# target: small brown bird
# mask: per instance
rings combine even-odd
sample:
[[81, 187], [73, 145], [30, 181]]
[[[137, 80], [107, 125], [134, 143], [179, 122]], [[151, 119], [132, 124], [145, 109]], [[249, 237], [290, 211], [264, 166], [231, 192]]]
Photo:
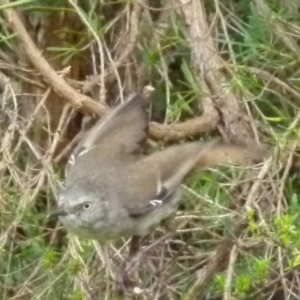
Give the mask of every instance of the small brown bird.
[[141, 95], [136, 94], [101, 118], [85, 135], [70, 157], [66, 169], [66, 187], [59, 197], [58, 208], [50, 215], [59, 217], [67, 229], [80, 237], [95, 239], [102, 243], [116, 238], [133, 236], [131, 256], [137, 249], [136, 242], [147, 234], [164, 219], [176, 212], [180, 198], [180, 186], [182, 182], [191, 172], [225, 163], [244, 164], [262, 160], [265, 152], [256, 146], [249, 147], [225, 142], [218, 138], [207, 142], [193, 142], [172, 146], [162, 151], [146, 156], [142, 155], [141, 147], [147, 138], [149, 100]]

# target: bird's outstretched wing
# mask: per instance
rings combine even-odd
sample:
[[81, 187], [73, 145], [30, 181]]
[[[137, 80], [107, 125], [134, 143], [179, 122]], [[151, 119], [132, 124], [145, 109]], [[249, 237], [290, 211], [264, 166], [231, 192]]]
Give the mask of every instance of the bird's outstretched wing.
[[93, 164], [101, 168], [100, 162], [110, 157], [119, 157], [123, 154], [136, 154], [141, 151], [141, 147], [146, 139], [148, 127], [148, 118], [149, 98], [145, 97], [141, 94], [136, 94], [131, 96], [128, 100], [113, 109], [104, 116], [85, 134], [80, 142], [74, 150], [70, 157], [66, 167], [65, 174], [66, 178], [70, 177], [71, 170], [78, 167], [81, 168], [87, 164], [90, 164], [90, 160], [93, 159]]
[[194, 171], [200, 170], [224, 164], [243, 165], [260, 162], [266, 157], [267, 153], [265, 150], [253, 145], [251, 146], [239, 145], [231, 143], [227, 143], [218, 138], [207, 142], [200, 142], [188, 143], [171, 147], [146, 157], [131, 167], [129, 183], [133, 187], [127, 186], [127, 190], [130, 194], [126, 196], [127, 201], [124, 201], [124, 206], [130, 216], [142, 216], [158, 208], [172, 200], [173, 196], [177, 191], [184, 179]]

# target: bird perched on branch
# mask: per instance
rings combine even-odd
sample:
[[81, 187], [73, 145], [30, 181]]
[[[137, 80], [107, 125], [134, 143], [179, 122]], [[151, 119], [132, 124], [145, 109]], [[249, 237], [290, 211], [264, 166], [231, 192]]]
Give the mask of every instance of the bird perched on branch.
[[146, 140], [148, 127], [148, 111], [150, 103], [150, 93], [134, 94], [129, 99], [112, 110], [98, 121], [85, 135], [73, 152], [66, 166], [65, 179], [65, 188], [59, 196], [58, 207], [50, 216], [59, 216], [65, 227], [71, 232], [80, 237], [94, 239], [103, 242], [121, 237], [132, 237], [131, 256], [137, 251], [139, 238], [147, 235], [157, 225], [176, 211], [180, 200], [180, 185], [187, 176], [193, 172], [225, 163], [240, 164], [244, 165], [252, 162], [261, 161], [264, 156], [264, 151], [256, 146], [248, 146], [225, 142], [218, 138], [205, 142], [191, 142], [173, 146], [147, 156], [142, 154], [142, 147]]

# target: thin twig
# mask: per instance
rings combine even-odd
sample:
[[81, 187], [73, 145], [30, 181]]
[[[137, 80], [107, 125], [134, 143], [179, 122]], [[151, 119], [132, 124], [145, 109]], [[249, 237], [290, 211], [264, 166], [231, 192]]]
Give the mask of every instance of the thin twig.
[[235, 245], [234, 244], [231, 250], [228, 267], [226, 274], [226, 279], [224, 285], [224, 290], [223, 299], [226, 300], [230, 300], [231, 298], [231, 290], [233, 273], [234, 269], [234, 265], [236, 260], [237, 254], [237, 246]]

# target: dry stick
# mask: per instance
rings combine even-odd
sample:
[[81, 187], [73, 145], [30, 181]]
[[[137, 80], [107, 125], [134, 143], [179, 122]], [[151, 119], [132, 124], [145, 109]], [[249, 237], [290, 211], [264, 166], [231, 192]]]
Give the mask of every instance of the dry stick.
[[[291, 152], [288, 158], [286, 165], [281, 181], [278, 198], [279, 199], [277, 207], [277, 217], [281, 217], [281, 212], [280, 210], [281, 204], [280, 200], [283, 199], [284, 195], [283, 193], [284, 187], [292, 166], [294, 153], [296, 149], [297, 145], [296, 141], [292, 146]], [[280, 265], [279, 268], [280, 274], [282, 277], [281, 283], [282, 283], [285, 298], [287, 298], [287, 294], [288, 289], [286, 281], [284, 277], [284, 270], [281, 246], [278, 246], [278, 260]], [[297, 116], [292, 124], [289, 128], [288, 133], [292, 130], [298, 125], [300, 117], [300, 113], [298, 113]], [[299, 134], [299, 129], [298, 132]]]
[[69, 155], [71, 151], [76, 145], [80, 140], [82, 137], [82, 131], [81, 131], [77, 133], [77, 134], [67, 145], [53, 160], [54, 163], [57, 163], [61, 162], [62, 159]]
[[[153, 50], [151, 51], [159, 52], [160, 37], [164, 37], [168, 29], [168, 25], [167, 27], [166, 24], [167, 22], [168, 24], [169, 12], [164, 12], [160, 13], [158, 19], [154, 22], [149, 14], [149, 12], [145, 12], [145, 17], [146, 17], [152, 21], [149, 21], [153, 23], [149, 27], [149, 31], [151, 27], [151, 33], [147, 32], [144, 34], [149, 38], [148, 47]], [[142, 89], [145, 84], [149, 81], [150, 74], [149, 73], [149, 68], [147, 65], [143, 64], [139, 64], [137, 67], [136, 72], [138, 90]]]
[[[70, 256], [81, 263], [80, 264], [81, 268], [78, 271], [74, 277], [74, 284], [75, 286], [79, 286], [79, 288], [82, 292], [83, 296], [82, 299], [91, 299], [91, 297], [89, 297], [90, 292], [85, 283], [89, 283], [89, 274], [88, 269], [82, 257], [79, 253], [80, 252], [82, 253], [83, 251], [82, 247], [77, 238], [77, 237], [74, 236], [70, 241], [68, 244], [68, 247], [67, 252], [70, 253]], [[80, 251], [77, 251], [78, 248]]]
[[[31, 62], [35, 67], [45, 78], [48, 83], [63, 97], [68, 101], [77, 109], [87, 113], [100, 115], [104, 110], [106, 106], [97, 103], [87, 96], [86, 96], [75, 91], [72, 87], [68, 85], [64, 79], [57, 74], [44, 58], [36, 47], [17, 14], [13, 8], [7, 8], [2, 10], [5, 16], [8, 23], [17, 34], [18, 32], [18, 37], [23, 44], [23, 48]], [[10, 1], [6, 0], [1, 0], [0, 3], [4, 5], [5, 4], [10, 4]]]
[[281, 281], [286, 277], [296, 271], [299, 271], [299, 266], [294, 266], [296, 267], [292, 267], [288, 270], [271, 281], [267, 282], [269, 283], [264, 284], [264, 286], [259, 289], [254, 291], [254, 292], [243, 297], [242, 299], [246, 300], [253, 299], [257, 299], [258, 296], [262, 296], [263, 292], [267, 291], [269, 289], [277, 284]]
[[283, 278], [284, 272], [284, 268], [283, 264], [282, 249], [279, 245], [277, 248], [278, 252], [279, 271], [282, 278], [281, 282], [284, 294], [284, 298], [287, 299], [288, 299], [288, 287], [286, 282], [286, 278], [284, 276]]
[[278, 21], [279, 22], [285, 27], [283, 28], [287, 28], [291, 29], [291, 30], [295, 35], [300, 36], [300, 27], [295, 24], [292, 23], [286, 20], [279, 18]]
[[[60, 133], [63, 126], [68, 115], [69, 106], [65, 106], [63, 111], [55, 134], [52, 143], [50, 147], [43, 158], [42, 159], [43, 168], [42, 169], [37, 175], [39, 177], [38, 182], [35, 189], [31, 192], [31, 196], [29, 197], [23, 197], [20, 199], [19, 206], [20, 208], [24, 208], [24, 207], [28, 208], [36, 197], [44, 184], [46, 175], [49, 173], [45, 171], [49, 168], [49, 167], [55, 148], [56, 148], [59, 141]], [[30, 186], [29, 189], [31, 188]]]
[[103, 47], [102, 42], [97, 34], [86, 18], [77, 4], [76, 4], [71, 0], [69, 0], [69, 3], [73, 6], [80, 18], [87, 27], [95, 39], [97, 43], [99, 51], [100, 57], [100, 66], [101, 72], [99, 80], [100, 84], [100, 103], [105, 103], [105, 96], [106, 92], [105, 87], [105, 60]]
[[204, 95], [202, 100], [203, 102], [203, 114], [199, 117], [180, 123], [171, 125], [162, 125], [158, 123], [154, 122], [150, 122], [150, 128], [149, 133], [151, 137], [157, 140], [162, 139], [173, 141], [185, 138], [190, 136], [194, 136], [200, 133], [210, 132], [216, 128], [219, 120], [219, 117], [211, 102], [210, 97]]
[[44, 157], [45, 167], [50, 163], [55, 152], [55, 150], [61, 137], [63, 127], [68, 120], [69, 113], [70, 107], [69, 105], [66, 105], [63, 110], [61, 114], [60, 120], [57, 128], [54, 135], [51, 146], [49, 148], [46, 153]]
[[[132, 11], [130, 20], [129, 39], [124, 49], [122, 49], [121, 54], [115, 61], [111, 58], [110, 52], [106, 49], [107, 55], [111, 65], [107, 71], [106, 71], [104, 76], [107, 81], [110, 81], [113, 77], [114, 74], [117, 79], [120, 91], [121, 91], [121, 81], [119, 77], [118, 71], [117, 71], [133, 52], [135, 48], [138, 38], [139, 30], [138, 32], [139, 19], [141, 12], [141, 6], [139, 2], [135, 3]], [[98, 84], [101, 75], [96, 75], [98, 76], [93, 76], [91, 80], [86, 81], [82, 89], [85, 94], [90, 91]], [[121, 94], [121, 99], [123, 100], [122, 92]]]
[[[18, 114], [18, 110], [17, 99], [13, 89], [11, 85], [7, 83], [7, 89], [10, 93], [11, 96], [14, 109], [10, 117], [10, 123], [6, 131], [4, 136], [2, 138], [0, 148], [0, 152], [3, 153], [4, 162], [6, 162], [6, 166], [8, 164], [13, 164], [14, 161], [11, 155], [11, 146], [15, 137], [15, 133], [18, 126], [17, 118]], [[3, 110], [5, 111], [6, 101], [6, 94], [5, 92], [2, 99], [2, 103], [1, 105]], [[1, 170], [5, 167], [5, 163], [0, 163], [0, 170]]]
[[40, 110], [44, 105], [50, 94], [51, 90], [51, 88], [48, 88], [42, 98], [39, 102], [34, 111], [31, 115], [25, 127], [22, 131], [20, 130], [21, 135], [19, 139], [17, 144], [12, 152], [12, 156], [15, 156], [18, 152], [22, 144], [24, 139], [25, 139], [26, 135], [31, 127], [36, 117]]
[[[120, 98], [122, 103], [124, 101], [123, 96], [123, 89], [121, 81], [118, 70], [130, 56], [133, 52], [138, 41], [139, 27], [139, 20], [142, 13], [142, 8], [140, 5], [141, 0], [134, 2], [132, 11], [129, 22], [130, 26], [129, 35], [129, 39], [124, 49], [122, 54], [116, 59], [116, 63], [112, 58], [111, 54], [106, 44], [105, 43], [105, 48], [108, 59], [111, 64], [107, 73], [107, 78], [106, 78], [108, 82], [112, 81], [115, 75], [116, 80], [118, 85]], [[124, 38], [120, 37], [121, 41]], [[127, 4], [127, 6], [128, 7], [131, 5]]]
[[[123, 64], [132, 53], [135, 48], [138, 38], [139, 33], [138, 29], [139, 23], [139, 18], [141, 14], [142, 11], [141, 6], [141, 1], [137, 1], [134, 5], [131, 15], [130, 22], [130, 26], [129, 39], [127, 45], [123, 51], [122, 51], [120, 56], [116, 61], [114, 65], [115, 70], [116, 69]], [[112, 67], [110, 71], [109, 69], [109, 73], [111, 73], [114, 71]]]
[[[40, 189], [44, 184], [45, 178], [48, 173], [45, 172], [45, 168], [47, 168], [52, 157], [59, 140], [63, 126], [67, 119], [70, 106], [65, 106], [62, 112], [58, 126], [56, 131], [54, 135], [52, 143], [45, 155], [43, 159], [44, 163], [44, 167], [38, 175], [40, 177], [37, 185], [31, 196], [31, 199], [35, 199], [36, 196]], [[34, 278], [37, 273], [42, 265], [40, 262], [23, 285], [23, 286], [27, 286], [25, 285], [30, 282], [30, 280]], [[20, 202], [20, 205], [25, 206], [27, 206], [28, 203], [27, 200], [25, 201]], [[38, 110], [36, 110], [31, 116], [35, 116]], [[53, 240], [50, 242], [50, 246], [52, 244]], [[22, 292], [22, 288], [19, 292], [19, 293]], [[41, 100], [42, 104], [44, 103]], [[18, 223], [14, 224], [16, 226], [17, 224]], [[33, 119], [35, 118], [30, 118]]]
[[169, 267], [180, 257], [183, 252], [189, 245], [191, 239], [190, 239], [184, 243], [184, 244], [169, 261], [164, 264], [157, 270], [156, 271], [154, 275], [157, 277], [160, 277], [167, 269]]
[[298, 60], [300, 60], [300, 50], [296, 43], [288, 37], [290, 36], [286, 34], [286, 31], [282, 25], [275, 19], [280, 17], [275, 15], [270, 9], [267, 4], [264, 0], [255, 0], [252, 2], [254, 2], [258, 12], [261, 16], [263, 18], [269, 21], [271, 21], [270, 22], [272, 26], [270, 27], [275, 35], [283, 42], [285, 46], [291, 50]]
[[[228, 47], [229, 52], [230, 54], [230, 58], [232, 61], [234, 70], [238, 69], [237, 68], [237, 65], [233, 49], [232, 44], [230, 41], [229, 35], [228, 33], [227, 24], [219, 6], [220, 6], [219, 0], [215, 0], [214, 2], [215, 2], [216, 15], [219, 15], [219, 17]], [[249, 117], [248, 123], [250, 124], [252, 132], [254, 133], [254, 137], [257, 142], [259, 141], [258, 133], [255, 126], [254, 122], [251, 117], [251, 114], [248, 103], [245, 101], [244, 103], [245, 109]], [[232, 74], [232, 72], [226, 64], [226, 71], [230, 74]]]
[[[233, 240], [229, 238], [226, 238], [222, 241], [221, 241], [215, 252], [209, 260], [208, 265], [198, 272], [198, 277], [196, 281], [188, 293], [191, 299], [195, 299], [200, 300], [205, 291], [206, 288], [214, 274], [214, 273], [222, 268], [227, 260], [231, 250], [234, 244]], [[258, 180], [253, 184], [247, 197], [245, 206], [241, 211], [241, 215], [243, 215], [243, 211], [253, 204], [259, 188], [261, 184], [263, 178], [265, 177], [271, 166], [271, 159], [266, 161], [257, 177]], [[240, 220], [233, 230], [233, 236], [238, 237], [246, 227], [246, 220]]]
[[233, 245], [232, 249], [231, 249], [229, 262], [227, 271], [226, 280], [224, 286], [224, 292], [223, 299], [226, 300], [230, 300], [231, 298], [231, 288], [233, 273], [234, 268], [234, 264], [236, 260], [237, 254], [237, 246], [235, 245]]
[[[23, 81], [24, 82], [32, 85], [37, 87], [41, 89], [45, 89], [45, 85], [41, 83], [26, 77], [13, 68], [7, 64], [7, 67], [5, 64], [1, 63], [0, 66], [0, 68], [8, 74]], [[1, 77], [0, 79], [0, 90], [2, 87], [3, 89], [6, 84], [6, 82], [1, 83]]]
[[[192, 287], [188, 292], [188, 297], [193, 300], [201, 300], [206, 289], [206, 288], [215, 272], [221, 268], [224, 267], [224, 263], [227, 263], [228, 257], [232, 249], [234, 242], [231, 238], [226, 238], [222, 241], [221, 241], [216, 250], [209, 260], [206, 266], [199, 271], [198, 272], [196, 281]], [[239, 236], [245, 228], [246, 226], [244, 221], [240, 221], [236, 226], [234, 232], [234, 236]]]
[[[268, 71], [253, 67], [247, 67], [247, 71], [248, 69], [250, 72], [255, 74], [263, 80], [269, 81], [272, 82], [291, 94], [300, 102], [300, 92], [299, 92], [286, 83], [281, 80], [274, 75], [268, 72]], [[291, 104], [292, 104], [295, 106], [292, 102]]]
[[[0, 246], [2, 241], [3, 244], [7, 238], [8, 235], [11, 231], [12, 230], [17, 227], [17, 226], [21, 220], [23, 215], [23, 210], [26, 206], [26, 209], [31, 203], [32, 205], [32, 200], [35, 199], [38, 193], [43, 186], [44, 184], [46, 173], [46, 166], [50, 164], [49, 163], [51, 159], [51, 152], [50, 150], [50, 155], [46, 155], [44, 161], [44, 166], [37, 176], [39, 177], [35, 188], [32, 192], [30, 198], [25, 195], [21, 198], [19, 204], [18, 208], [20, 212], [21, 213], [17, 214], [17, 218], [12, 222], [8, 228], [0, 237]], [[50, 149], [54, 149], [56, 146], [58, 142], [59, 133], [66, 117], [67, 116], [66, 112], [67, 110], [67, 106], [64, 112], [63, 111], [62, 117], [58, 126], [57, 130], [58, 132], [53, 140], [53, 142], [50, 148]]]
[[253, 143], [253, 133], [249, 125], [241, 116], [238, 104], [238, 100], [230, 90], [228, 80], [221, 70], [226, 68], [226, 64], [219, 55], [218, 51], [214, 45], [213, 40], [209, 32], [209, 28], [207, 24], [205, 10], [202, 1], [172, 0], [176, 3], [187, 4], [182, 6], [180, 11], [187, 25], [187, 34], [190, 41], [192, 54], [193, 65], [196, 70], [205, 80], [206, 86], [210, 89], [210, 94], [214, 95], [214, 104], [217, 105], [224, 125], [223, 131], [225, 136], [232, 140], [244, 143], [246, 142]]
[[[41, 73], [49, 84], [66, 100], [75, 108], [89, 114], [101, 115], [108, 109], [106, 107], [88, 97], [77, 92], [70, 86], [66, 82], [64, 79], [57, 75], [57, 74], [43, 57], [31, 39], [16, 12], [11, 7], [2, 10], [12, 28], [18, 35], [19, 40], [23, 43], [23, 47], [28, 57], [37, 70]], [[218, 115], [214, 109], [212, 104], [209, 104], [204, 95], [203, 102], [203, 106], [205, 106], [203, 116], [174, 125], [164, 125], [154, 122], [151, 123], [149, 134], [154, 139], [176, 140], [195, 135], [199, 133], [207, 132], [215, 129], [219, 120]], [[9, 0], [0, 0], [0, 4], [10, 4]]]
[[[282, 175], [279, 191], [278, 199], [283, 199], [284, 195], [284, 187], [290, 172], [290, 170], [292, 167], [294, 153], [296, 150], [298, 143], [296, 140], [290, 147], [291, 152], [288, 157], [285, 164], [286, 166], [284, 170], [283, 177]], [[287, 141], [290, 133], [291, 132], [296, 128], [299, 126], [300, 118], [300, 110], [284, 135], [282, 139], [283, 141]], [[280, 206], [279, 206], [281, 202], [279, 202], [277, 208], [277, 215], [279, 218], [280, 214]], [[298, 129], [298, 136], [300, 132], [300, 129]]]

